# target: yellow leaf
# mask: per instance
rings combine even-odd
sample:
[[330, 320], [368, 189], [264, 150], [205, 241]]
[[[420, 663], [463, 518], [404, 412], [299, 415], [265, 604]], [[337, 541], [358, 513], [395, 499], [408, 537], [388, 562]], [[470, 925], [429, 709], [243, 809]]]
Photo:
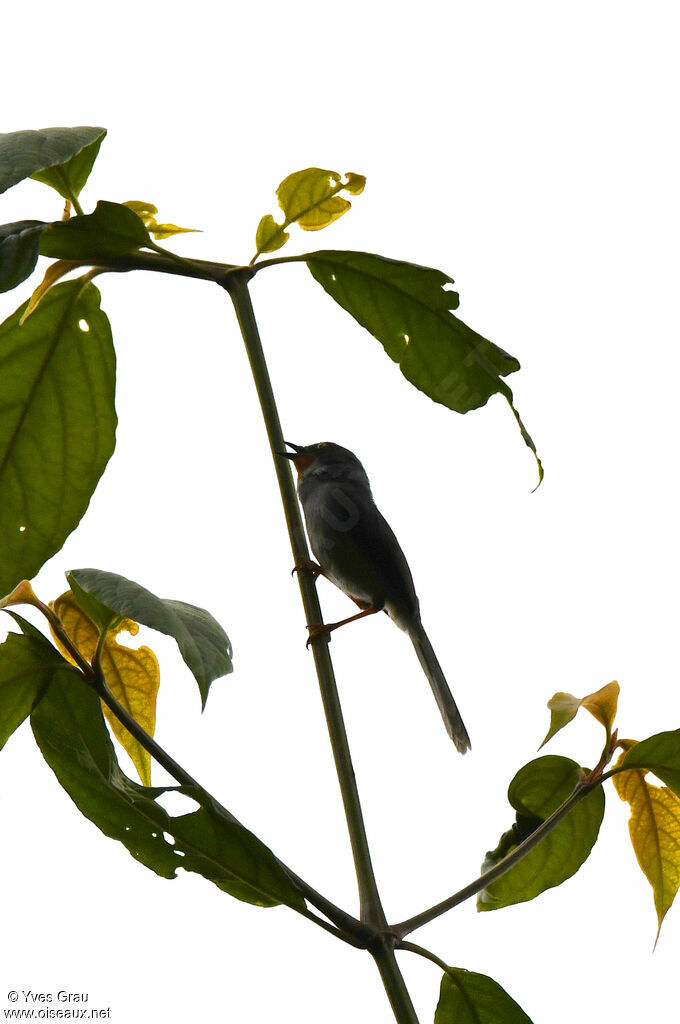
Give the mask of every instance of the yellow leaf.
[[334, 171], [318, 168], [307, 168], [287, 176], [280, 184], [277, 190], [277, 197], [286, 219], [279, 225], [270, 214], [262, 218], [258, 227], [256, 238], [257, 255], [279, 249], [289, 237], [285, 229], [295, 222], [304, 230], [320, 230], [344, 214], [351, 206], [350, 201], [338, 195], [342, 190], [354, 195], [360, 194], [366, 183], [365, 177], [351, 172], [347, 174], [345, 183], [341, 179], [341, 175]]
[[629, 804], [631, 809], [629, 828], [633, 848], [640, 867], [652, 886], [658, 922], [657, 939], [664, 917], [672, 904], [680, 884], [680, 799], [669, 788], [652, 785], [646, 781], [646, 772], [632, 769], [613, 775], [613, 783], [620, 798]]
[[158, 223], [154, 217], [158, 212], [158, 208], [153, 204], [143, 201], [127, 201], [121, 205], [126, 206], [138, 215], [147, 229], [157, 239], [164, 239], [176, 234], [197, 232], [199, 229], [184, 228], [170, 223]]
[[43, 280], [34, 291], [20, 320], [20, 326], [33, 313], [44, 296], [51, 287], [61, 278], [80, 265], [77, 261], [59, 260], [48, 267], [44, 276]]
[[182, 227], [173, 224], [165, 223], [162, 224], [154, 222], [148, 225], [148, 228], [157, 240], [167, 238], [180, 233], [194, 233], [199, 232], [199, 229], [194, 229]]
[[305, 230], [318, 230], [335, 220], [350, 208], [350, 203], [335, 194], [347, 187], [340, 183], [340, 176], [337, 172], [316, 168], [309, 168], [289, 175], [282, 181], [277, 190], [279, 203], [286, 216], [286, 224], [295, 222]]
[[350, 172], [348, 172], [346, 176], [347, 180], [346, 189], [353, 195], [358, 195], [364, 190], [366, 182], [366, 176], [360, 175]]
[[[134, 649], [120, 645], [116, 638], [121, 631], [136, 636], [139, 626], [131, 620], [125, 619], [117, 625], [115, 631], [107, 635], [102, 653], [101, 664], [108, 687], [119, 702], [149, 735], [153, 736], [155, 728], [156, 702], [159, 685], [159, 666], [154, 654], [147, 646]], [[70, 590], [51, 604], [69, 637], [85, 659], [91, 662], [98, 644], [98, 630], [80, 608]], [[150, 785], [150, 755], [117, 719], [104, 703], [103, 712], [115, 736], [130, 756], [144, 785]], [[71, 660], [70, 656], [55, 637], [64, 656]]]
[[121, 205], [125, 205], [138, 215], [146, 227], [154, 220], [155, 216], [158, 212], [158, 208], [154, 205], [150, 203], [142, 201], [126, 201]]
[[289, 233], [283, 230], [282, 226], [278, 225], [270, 213], [263, 216], [258, 226], [256, 237], [256, 244], [258, 253], [266, 253], [275, 251], [282, 247], [289, 238]]
[[581, 704], [587, 710], [605, 727], [609, 736], [611, 733], [617, 710], [617, 706], [620, 689], [619, 685], [615, 680], [593, 693], [583, 698]]

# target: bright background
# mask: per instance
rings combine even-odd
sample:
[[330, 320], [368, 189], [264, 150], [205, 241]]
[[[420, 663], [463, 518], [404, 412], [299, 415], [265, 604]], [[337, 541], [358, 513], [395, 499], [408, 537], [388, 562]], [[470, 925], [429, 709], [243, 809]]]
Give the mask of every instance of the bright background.
[[[407, 639], [382, 615], [339, 633], [332, 646], [378, 878], [390, 919], [409, 917], [470, 881], [513, 817], [504, 794], [515, 771], [533, 757], [549, 723], [545, 701], [558, 689], [582, 695], [618, 678], [621, 734], [639, 738], [680, 724], [677, 634], [677, 263], [678, 201], [676, 5], [668, 2], [373, 3], [339, 9], [303, 2], [225, 7], [196, 0], [189, 9], [162, 4], [70, 5], [11, 13], [0, 75], [5, 99], [2, 132], [58, 125], [103, 125], [110, 130], [82, 201], [149, 199], [165, 219], [205, 231], [167, 243], [189, 256], [248, 261], [259, 217], [276, 210], [274, 190], [285, 174], [310, 165], [367, 174], [369, 184], [348, 215], [321, 235], [294, 233], [287, 254], [327, 247], [362, 249], [439, 268], [457, 278], [463, 319], [520, 359], [523, 369], [508, 381], [546, 465], [546, 481], [535, 494], [536, 469], [503, 399], [461, 418], [411, 388], [377, 343], [323, 293], [302, 265], [261, 273], [251, 289], [287, 436], [299, 443], [333, 439], [358, 452], [412, 566], [428, 631], [452, 683], [474, 743], [465, 760], [453, 751]], [[203, 717], [195, 685], [170, 640], [147, 634], [162, 660], [157, 737], [168, 750], [312, 884], [349, 909], [356, 907], [351, 858], [272, 468], [242, 345], [227, 296], [203, 283], [133, 273], [98, 279], [118, 352], [118, 446], [81, 525], [36, 580], [45, 601], [65, 589], [64, 571], [89, 564], [124, 574], [156, 592], [210, 608], [234, 641], [235, 673], [214, 685]], [[389, 1022], [392, 1018], [372, 961], [283, 908], [264, 911], [234, 901], [197, 876], [160, 880], [80, 816], [41, 759], [26, 725], [10, 740], [0, 759], [2, 918], [0, 1004], [7, 989], [85, 992], [118, 1023], [204, 1021]], [[650, 887], [638, 869], [627, 837], [627, 809], [608, 787], [608, 815], [593, 854], [573, 880], [528, 904], [478, 916], [471, 902], [412, 936], [451, 963], [494, 976], [538, 1024], [592, 1020], [668, 1020], [677, 995], [680, 911], [671, 911], [652, 957], [656, 923]], [[62, 201], [43, 185], [27, 181], [2, 197], [3, 220], [60, 217]], [[585, 714], [546, 749], [593, 765], [602, 747], [602, 729]], [[441, 972], [409, 953], [400, 958], [422, 1021], [432, 1021]], [[322, 580], [322, 603], [329, 619], [351, 613], [349, 602]], [[3, 319], [29, 294], [33, 281], [1, 299]]]

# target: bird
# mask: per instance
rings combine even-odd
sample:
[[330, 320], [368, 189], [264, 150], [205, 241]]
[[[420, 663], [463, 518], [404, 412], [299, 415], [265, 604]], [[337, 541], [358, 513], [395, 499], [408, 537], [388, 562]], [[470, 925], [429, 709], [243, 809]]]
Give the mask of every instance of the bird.
[[448, 733], [460, 754], [470, 749], [470, 739], [441, 667], [422, 624], [418, 599], [409, 565], [393, 531], [375, 504], [366, 472], [358, 457], [350, 450], [330, 441], [303, 446], [283, 441], [292, 451], [277, 452], [294, 463], [298, 477], [297, 491], [304, 515], [311, 548], [318, 564], [311, 561], [294, 569], [308, 569], [327, 578], [356, 603], [361, 611], [336, 623], [309, 626], [309, 643], [341, 626], [382, 610], [410, 637], [422, 668], [430, 684]]

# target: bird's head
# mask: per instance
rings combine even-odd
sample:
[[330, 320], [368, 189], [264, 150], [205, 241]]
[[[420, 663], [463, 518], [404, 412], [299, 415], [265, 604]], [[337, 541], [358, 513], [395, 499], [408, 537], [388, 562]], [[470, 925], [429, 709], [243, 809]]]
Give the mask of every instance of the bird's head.
[[332, 478], [339, 479], [360, 476], [365, 478], [365, 472], [358, 458], [350, 450], [332, 442], [321, 442], [305, 446], [301, 446], [288, 442], [283, 442], [294, 451], [277, 453], [291, 460], [294, 464], [300, 479], [308, 475], [327, 475]]

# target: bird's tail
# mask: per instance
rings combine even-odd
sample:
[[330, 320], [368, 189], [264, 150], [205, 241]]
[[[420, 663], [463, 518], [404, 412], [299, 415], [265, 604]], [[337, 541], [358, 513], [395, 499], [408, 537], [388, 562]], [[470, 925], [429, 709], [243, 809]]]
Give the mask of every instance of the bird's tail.
[[470, 740], [461, 716], [440, 665], [422, 624], [418, 622], [409, 632], [412, 641], [421, 665], [429, 681], [449, 736], [453, 741], [458, 751], [463, 754], [471, 747]]

